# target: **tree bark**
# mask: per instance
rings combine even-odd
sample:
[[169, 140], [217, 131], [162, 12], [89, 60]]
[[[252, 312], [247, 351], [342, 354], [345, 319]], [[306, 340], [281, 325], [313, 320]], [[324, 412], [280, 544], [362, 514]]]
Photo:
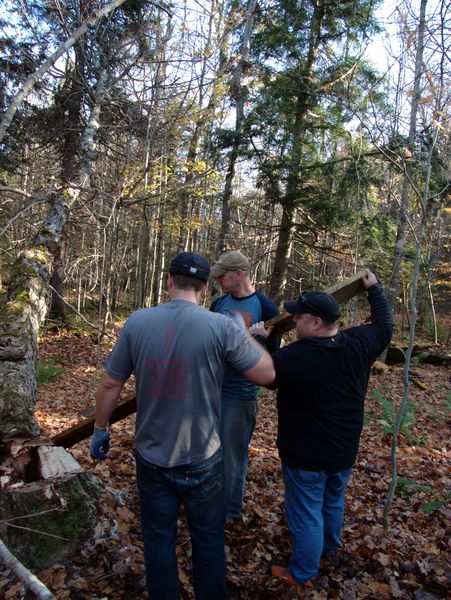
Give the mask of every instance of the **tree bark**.
[[40, 431], [34, 416], [36, 392], [36, 370], [37, 340], [39, 328], [46, 316], [49, 297], [49, 275], [52, 263], [52, 254], [59, 246], [64, 234], [64, 229], [70, 210], [89, 180], [95, 153], [94, 138], [99, 126], [99, 117], [101, 105], [106, 93], [108, 76], [105, 71], [99, 79], [96, 91], [96, 101], [83, 135], [81, 145], [84, 159], [76, 181], [57, 193], [52, 205], [39, 231], [32, 241], [30, 247], [19, 256], [12, 269], [11, 283], [8, 289], [7, 301], [0, 301], [0, 348], [15, 348], [15, 355], [4, 354], [0, 359], [0, 432], [7, 432], [16, 429], [27, 432], [32, 435], [38, 435]]
[[292, 133], [293, 147], [289, 168], [285, 193], [281, 201], [283, 209], [283, 213], [276, 250], [274, 270], [270, 283], [270, 296], [277, 304], [281, 299], [283, 295], [292, 243], [294, 220], [296, 212], [296, 207], [300, 202], [300, 169], [301, 165], [305, 132], [305, 124], [306, 114], [311, 104], [313, 73], [318, 48], [321, 41], [321, 32], [325, 11], [325, 5], [323, 0], [316, 2], [310, 24], [309, 47], [305, 64], [299, 67], [297, 102], [295, 120]]
[[56, 598], [45, 585], [18, 560], [8, 549], [0, 538], [0, 557], [7, 568], [11, 570], [16, 576], [25, 586], [25, 587], [33, 592], [39, 600], [56, 600]]
[[244, 105], [246, 93], [241, 82], [243, 76], [249, 68], [250, 41], [252, 32], [255, 12], [257, 3], [256, 0], [250, 0], [247, 7], [246, 18], [243, 36], [241, 56], [234, 72], [230, 86], [230, 95], [235, 101], [235, 109], [236, 113], [234, 134], [232, 148], [229, 155], [229, 161], [222, 200], [222, 217], [220, 233], [218, 243], [219, 254], [227, 249], [227, 245], [230, 226], [230, 203], [232, 195], [236, 164], [238, 159], [242, 142], [242, 135], [244, 120]]
[[[412, 174], [412, 160], [407, 160], [405, 164], [405, 171], [401, 196], [401, 202], [395, 246], [394, 250], [393, 267], [391, 276], [387, 292], [387, 298], [394, 310], [396, 307], [396, 300], [404, 251], [405, 242], [407, 230], [407, 219], [409, 203], [409, 192], [411, 188]], [[408, 149], [413, 157], [415, 150], [415, 141], [417, 126], [417, 116], [419, 105], [421, 98], [421, 78], [423, 70], [424, 37], [425, 29], [425, 16], [427, 0], [422, 0], [420, 8], [420, 17], [418, 31], [418, 41], [415, 64], [415, 70], [414, 85], [410, 117], [408, 144]]]

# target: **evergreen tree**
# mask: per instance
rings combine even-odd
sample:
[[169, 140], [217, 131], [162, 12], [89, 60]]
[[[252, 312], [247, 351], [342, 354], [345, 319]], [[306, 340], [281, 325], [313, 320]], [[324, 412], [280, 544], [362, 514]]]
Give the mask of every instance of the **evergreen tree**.
[[352, 152], [346, 127], [354, 117], [355, 110], [362, 111], [361, 99], [369, 85], [375, 83], [376, 76], [362, 59], [362, 46], [377, 29], [373, 14], [377, 3], [368, 0], [290, 1], [269, 2], [262, 4], [258, 18], [257, 32], [252, 44], [254, 68], [258, 70], [259, 84], [254, 88], [253, 109], [248, 120], [248, 135], [259, 164], [259, 180], [268, 201], [280, 205], [282, 210], [270, 292], [272, 298], [279, 298], [286, 282], [287, 266], [296, 225], [300, 221], [331, 227], [336, 220], [343, 205], [340, 201], [341, 179], [346, 176], [346, 169], [334, 161], [337, 155], [349, 152], [351, 161]]

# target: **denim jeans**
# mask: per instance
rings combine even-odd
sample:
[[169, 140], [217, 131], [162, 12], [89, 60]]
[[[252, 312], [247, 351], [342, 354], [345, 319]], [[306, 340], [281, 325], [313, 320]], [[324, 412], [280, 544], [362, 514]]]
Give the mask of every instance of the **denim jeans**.
[[340, 534], [343, 522], [345, 490], [352, 471], [350, 468], [337, 473], [332, 473], [309, 471], [294, 469], [282, 464], [282, 469], [285, 487], [285, 511], [292, 542], [292, 553], [290, 559], [289, 571], [296, 581], [303, 583], [309, 580], [317, 574], [321, 557], [333, 553], [338, 550], [341, 544], [340, 539]]
[[163, 468], [147, 463], [138, 454], [136, 458], [137, 478], [141, 509], [141, 522], [144, 545], [145, 567], [148, 590], [151, 600], [179, 600], [179, 585], [176, 552], [177, 521], [180, 505], [183, 501], [192, 545], [193, 583], [196, 600], [222, 600], [227, 598], [226, 577], [226, 559], [224, 541], [225, 513], [225, 499], [223, 485], [223, 468], [222, 451], [218, 450], [212, 457], [198, 464], [169, 468]]
[[244, 400], [228, 397], [222, 397], [222, 408], [220, 434], [224, 457], [224, 480], [226, 499], [226, 513], [228, 518], [240, 518], [242, 514], [243, 497], [248, 464], [248, 449], [255, 426], [258, 403], [257, 399]]

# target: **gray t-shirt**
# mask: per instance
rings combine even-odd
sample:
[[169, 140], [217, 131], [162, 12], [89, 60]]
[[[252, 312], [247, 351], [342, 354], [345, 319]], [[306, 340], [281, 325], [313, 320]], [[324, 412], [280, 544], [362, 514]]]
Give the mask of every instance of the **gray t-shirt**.
[[138, 310], [130, 316], [104, 365], [110, 376], [119, 380], [126, 380], [134, 371], [136, 380], [137, 407], [136, 428], [136, 449], [144, 460], [161, 467], [170, 467], [201, 462], [214, 454], [220, 446], [219, 427], [221, 412], [221, 386], [226, 366], [231, 366], [240, 371], [246, 371], [256, 365], [260, 357], [259, 351], [250, 343], [245, 334], [233, 320], [224, 315], [210, 312], [194, 303], [183, 300], [174, 300], [154, 308]]

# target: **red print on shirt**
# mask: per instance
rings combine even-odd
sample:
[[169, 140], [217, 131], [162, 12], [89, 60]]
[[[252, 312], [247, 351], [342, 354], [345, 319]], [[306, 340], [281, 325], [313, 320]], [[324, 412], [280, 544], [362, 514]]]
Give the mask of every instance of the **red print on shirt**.
[[160, 357], [146, 359], [145, 363], [149, 376], [150, 394], [154, 397], [158, 397], [162, 399], [177, 399], [182, 400], [186, 397], [187, 389], [188, 376], [190, 365], [190, 361], [186, 359], [179, 359], [171, 358], [174, 352], [175, 344], [175, 328], [172, 326], [168, 326], [166, 333], [163, 351], [164, 355]]
[[239, 310], [234, 310], [230, 312], [232, 313], [230, 314], [240, 314], [243, 318], [245, 324], [248, 329], [252, 323], [253, 313], [248, 312]]

